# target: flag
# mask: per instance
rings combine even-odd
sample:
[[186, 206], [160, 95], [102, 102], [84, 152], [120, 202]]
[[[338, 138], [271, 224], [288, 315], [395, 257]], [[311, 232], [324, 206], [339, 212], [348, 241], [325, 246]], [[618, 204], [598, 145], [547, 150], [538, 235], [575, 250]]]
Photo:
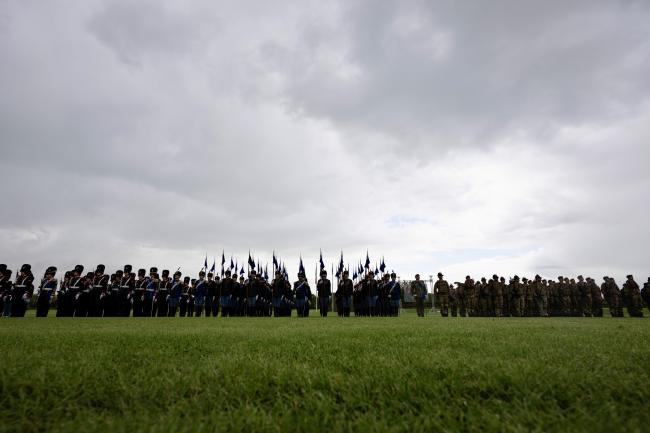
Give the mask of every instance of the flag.
[[222, 268], [223, 268], [226, 261], [225, 256], [225, 251], [222, 250], [222, 255], [221, 264]]
[[338, 273], [341, 274], [344, 268], [344, 265], [343, 254], [341, 250], [340, 263], [339, 261]]
[[325, 266], [322, 255], [322, 249], [320, 252], [320, 258], [319, 260], [321, 272], [325, 267]]
[[244, 275], [244, 270], [243, 265], [240, 271], [240, 275]]
[[213, 258], [213, 264], [209, 272], [214, 273], [216, 269], [216, 259]]
[[305, 273], [305, 270], [303, 264], [302, 258], [300, 256], [299, 269], [299, 273]]
[[277, 259], [274, 252], [273, 253], [273, 265], [274, 269], [279, 268], [279, 263], [278, 265]]
[[231, 255], [230, 269], [232, 269], [236, 267], [234, 263], [233, 264], [233, 259]]
[[376, 265], [374, 273], [377, 275], [378, 273], [379, 275], [379, 270], [378, 269]]
[[383, 256], [381, 262], [381, 263], [379, 268], [382, 273], [384, 273], [386, 267]]
[[268, 280], [269, 276], [268, 275], [268, 264], [267, 264], [264, 271], [264, 279], [267, 280]]
[[207, 252], [206, 254], [203, 268], [201, 269], [203, 270], [207, 270], [208, 266], [207, 257]]
[[252, 268], [254, 269], [255, 267], [255, 263], [251, 256], [250, 251], [249, 252], [248, 261], [248, 265]]
[[368, 269], [369, 269], [370, 265], [370, 261], [368, 253], [368, 250], [367, 252], [365, 264], [365, 268]]

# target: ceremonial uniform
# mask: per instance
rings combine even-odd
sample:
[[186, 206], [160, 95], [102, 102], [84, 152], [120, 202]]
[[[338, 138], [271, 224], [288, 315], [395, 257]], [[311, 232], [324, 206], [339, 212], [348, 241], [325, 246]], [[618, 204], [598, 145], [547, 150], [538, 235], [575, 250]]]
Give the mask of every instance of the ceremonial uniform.
[[13, 285], [11, 307], [11, 317], [24, 317], [29, 302], [33, 294], [34, 289], [33, 282], [33, 276], [31, 270], [31, 265], [25, 264], [21, 267], [20, 272]]
[[129, 317], [131, 313], [131, 302], [134, 296], [135, 280], [135, 274], [131, 272], [133, 267], [129, 264], [124, 266], [123, 274], [120, 281], [120, 287], [118, 297], [118, 315], [122, 317]]
[[168, 300], [168, 317], [175, 317], [176, 313], [183, 289], [183, 284], [180, 278], [182, 275], [180, 271], [178, 271], [174, 274], [172, 283]]
[[158, 274], [157, 275], [158, 270], [157, 267], [150, 268], [149, 279], [145, 287], [142, 306], [142, 312], [143, 316], [148, 317], [152, 317], [154, 314], [153, 308], [155, 296], [159, 285]]
[[303, 273], [298, 273], [299, 280], [294, 283], [294, 288], [295, 300], [297, 309], [298, 317], [308, 317], [309, 313], [310, 304], [311, 292], [309, 285]]
[[143, 311], [145, 292], [147, 287], [149, 283], [149, 279], [146, 276], [146, 269], [139, 269], [138, 271], [137, 280], [135, 281], [133, 294], [132, 299], [133, 317], [144, 317], [144, 309]]
[[110, 296], [107, 292], [109, 277], [104, 274], [105, 266], [101, 264], [96, 267], [94, 276], [92, 277], [92, 281], [89, 293], [89, 300], [88, 315], [94, 317], [102, 317], [108, 302], [108, 296]]
[[321, 317], [327, 317], [329, 306], [330, 301], [332, 293], [330, 280], [326, 278], [327, 274], [327, 271], [321, 271], [321, 279], [317, 283], [317, 289], [319, 308]]
[[58, 268], [54, 267], [48, 267], [39, 287], [39, 292], [37, 300], [37, 306], [36, 317], [47, 317], [49, 310], [52, 298], [56, 291], [58, 282], [54, 277]]
[[396, 281], [396, 274], [392, 272], [390, 276], [391, 280], [387, 284], [387, 289], [389, 298], [390, 306], [390, 316], [398, 316], [399, 312], [400, 305], [401, 299], [401, 290], [400, 283]]
[[1, 269], [0, 278], [0, 301], [2, 304], [2, 317], [10, 317], [12, 309], [12, 284], [11, 279], [12, 271], [6, 268], [6, 265], [2, 265]]
[[154, 315], [158, 317], [168, 317], [168, 298], [169, 294], [172, 284], [169, 279], [169, 270], [162, 270], [162, 280], [159, 284], [158, 290], [156, 294], [155, 306], [154, 307], [155, 313]]

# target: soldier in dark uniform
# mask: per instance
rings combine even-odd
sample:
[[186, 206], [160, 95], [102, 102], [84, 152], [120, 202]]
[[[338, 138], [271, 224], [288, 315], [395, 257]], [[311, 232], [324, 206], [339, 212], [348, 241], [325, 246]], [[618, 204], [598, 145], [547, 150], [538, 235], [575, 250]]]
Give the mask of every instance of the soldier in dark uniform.
[[167, 300], [168, 304], [168, 317], [175, 317], [178, 306], [183, 289], [183, 284], [181, 280], [182, 273], [178, 270], [174, 273], [172, 282], [169, 292], [169, 296]]
[[117, 317], [119, 312], [120, 302], [119, 296], [120, 290], [120, 285], [123, 275], [123, 270], [118, 270], [113, 274], [111, 275], [109, 284], [104, 301], [104, 317]]
[[327, 271], [323, 269], [320, 274], [321, 277], [317, 283], [317, 290], [319, 309], [321, 317], [327, 317], [329, 306], [330, 301], [332, 293], [331, 284], [330, 280], [327, 277]]
[[399, 315], [399, 311], [401, 299], [401, 290], [400, 283], [396, 281], [396, 275], [393, 271], [390, 275], [390, 280], [387, 284], [387, 289], [389, 298], [390, 306], [390, 316], [395, 317]]
[[245, 279], [243, 275], [240, 275], [239, 280], [235, 286], [235, 290], [237, 301], [236, 305], [237, 310], [236, 315], [240, 317], [245, 316], [246, 312], [247, 291], [247, 287]]
[[627, 281], [624, 283], [622, 292], [624, 297], [628, 312], [631, 317], [643, 317], [643, 304], [639, 287], [635, 281], [632, 275], [627, 275]]
[[215, 302], [216, 283], [214, 279], [214, 275], [211, 271], [207, 275], [207, 280], [206, 284], [204, 305], [205, 313], [205, 317], [211, 317], [213, 310], [213, 304]]
[[185, 276], [183, 281], [179, 303], [179, 316], [184, 317], [187, 315], [189, 303], [190, 293], [190, 284], [191, 280], [189, 276]]
[[12, 284], [11, 279], [12, 271], [6, 268], [6, 265], [2, 265], [2, 271], [0, 277], [0, 297], [2, 304], [2, 310], [1, 312], [3, 317], [10, 317], [12, 309]]
[[378, 284], [374, 277], [375, 276], [373, 271], [369, 270], [364, 281], [367, 288], [364, 290], [368, 300], [368, 315], [373, 316], [378, 316], [377, 301], [379, 297]]
[[354, 283], [349, 277], [349, 271], [343, 271], [343, 277], [342, 282], [343, 288], [342, 288], [344, 300], [343, 301], [344, 317], [350, 317], [351, 309], [353, 305]]
[[280, 315], [283, 299], [286, 284], [283, 276], [281, 271], [278, 269], [275, 273], [275, 277], [271, 283], [272, 299], [273, 311], [274, 317], [279, 317]]
[[144, 317], [144, 312], [143, 308], [144, 304], [144, 297], [147, 286], [149, 284], [149, 280], [146, 274], [146, 269], [139, 269], [137, 274], [137, 278], [134, 284], [134, 289], [132, 299], [133, 317]]
[[11, 317], [24, 317], [26, 312], [27, 306], [33, 294], [34, 289], [33, 282], [34, 278], [31, 269], [31, 265], [25, 263], [21, 268], [19, 273], [13, 285], [12, 298], [12, 306]]
[[55, 294], [56, 298], [56, 305], [57, 309], [56, 313], [56, 317], [66, 317], [68, 312], [72, 309], [70, 305], [70, 300], [67, 292], [72, 273], [71, 271], [65, 271], [63, 279], [59, 285], [59, 287]]
[[218, 274], [215, 278], [213, 286], [214, 286], [214, 293], [212, 305], [211, 313], [213, 317], [218, 317], [220, 309], [221, 286], [221, 280]]
[[245, 291], [245, 315], [252, 317], [257, 316], [257, 304], [259, 293], [259, 278], [255, 270], [251, 270], [248, 280], [244, 282], [243, 287]]
[[233, 288], [234, 282], [232, 278], [230, 269], [225, 271], [225, 276], [220, 286], [220, 294], [221, 316], [226, 317], [230, 315], [231, 303], [232, 298], [233, 294]]
[[169, 278], [169, 270], [164, 269], [162, 272], [162, 278], [157, 291], [156, 296], [155, 306], [154, 307], [156, 317], [168, 317], [168, 298], [169, 294], [172, 284]]
[[101, 264], [97, 266], [90, 285], [88, 288], [89, 291], [87, 296], [88, 314], [89, 317], [102, 317], [105, 304], [104, 298], [107, 296], [107, 291], [109, 279], [109, 276], [104, 273], [105, 269], [105, 265]]
[[0, 264], [0, 317], [2, 317], [4, 308], [4, 290], [3, 285], [5, 282], [5, 272], [7, 269], [7, 265], [5, 264]]
[[120, 285], [118, 297], [118, 302], [119, 308], [118, 315], [121, 317], [129, 317], [131, 313], [131, 300], [134, 296], [135, 280], [135, 276], [132, 272], [132, 266], [127, 264], [124, 267], [122, 276], [120, 281]]
[[154, 314], [153, 307], [155, 297], [159, 284], [158, 267], [150, 267], [149, 278], [145, 287], [142, 308], [143, 312], [143, 316], [150, 317]]
[[294, 282], [294, 291], [298, 317], [308, 317], [310, 307], [309, 303], [311, 296], [311, 291], [307, 280], [303, 272], [298, 272], [298, 281]]
[[72, 272], [72, 274], [66, 291], [66, 295], [69, 300], [69, 310], [65, 311], [68, 317], [85, 317], [87, 313], [85, 302], [84, 300], [86, 293], [84, 292], [85, 288], [85, 279], [82, 275], [84, 269], [84, 265], [76, 265]]
[[194, 305], [195, 317], [201, 317], [203, 310], [205, 299], [207, 285], [205, 277], [206, 277], [206, 273], [202, 270], [199, 274], [199, 278], [193, 285]]
[[56, 291], [58, 282], [55, 277], [57, 269], [56, 267], [50, 266], [46, 270], [39, 286], [39, 292], [37, 300], [37, 306], [36, 317], [47, 317], [53, 295]]
[[592, 308], [591, 303], [591, 292], [589, 287], [583, 276], [579, 274], [578, 278], [578, 282], [576, 284], [579, 297], [580, 315], [587, 317], [591, 317], [591, 312]]

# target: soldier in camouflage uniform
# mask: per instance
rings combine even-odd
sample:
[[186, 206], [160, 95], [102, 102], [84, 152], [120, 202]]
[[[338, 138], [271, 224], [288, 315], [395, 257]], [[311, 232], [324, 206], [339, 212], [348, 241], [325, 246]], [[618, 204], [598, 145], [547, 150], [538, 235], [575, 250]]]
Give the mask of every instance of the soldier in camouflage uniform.
[[489, 303], [490, 296], [489, 289], [486, 278], [482, 277], [479, 284], [477, 282], [477, 290], [479, 298], [479, 313], [478, 315], [482, 317], [486, 317], [490, 315], [489, 313], [490, 301]]
[[502, 313], [504, 317], [510, 317], [511, 313], [510, 312], [510, 287], [505, 281], [505, 277], [500, 277], [499, 282], [500, 288], [501, 286], [503, 304]]
[[540, 275], [536, 275], [534, 280], [532, 284], [534, 300], [534, 316], [540, 317], [547, 317], [546, 304], [547, 304], [546, 299], [546, 288], [543, 283]]
[[623, 317], [623, 311], [622, 307], [620, 290], [614, 279], [609, 277], [604, 277], [605, 281], [604, 285], [606, 290], [602, 290], [608, 294], [609, 302], [610, 313], [612, 317]]
[[438, 279], [434, 285], [434, 296], [438, 299], [441, 311], [441, 315], [444, 317], [448, 317], [449, 301], [449, 291], [450, 291], [448, 282], [443, 279], [443, 274], [439, 272], [437, 275]]
[[634, 280], [633, 275], [627, 275], [627, 280], [624, 284], [622, 293], [624, 298], [626, 302], [628, 312], [631, 317], [643, 317], [643, 304], [638, 284]]
[[460, 282], [456, 282], [456, 298], [460, 317], [466, 317], [467, 311], [467, 300], [466, 293], [465, 284]]
[[452, 317], [457, 317], [458, 306], [457, 297], [457, 291], [453, 284], [451, 284], [449, 288], [449, 306], [450, 312]]
[[465, 295], [467, 299], [468, 305], [468, 315], [471, 317], [477, 316], [476, 309], [477, 298], [476, 297], [475, 285], [473, 280], [468, 274], [464, 283]]
[[492, 297], [492, 301], [494, 308], [494, 317], [502, 317], [503, 311], [503, 291], [497, 275], [494, 274], [490, 283], [490, 290]]
[[524, 279], [526, 285], [525, 296], [525, 313], [526, 317], [530, 317], [534, 316], [535, 304], [534, 297], [535, 299], [534, 288], [531, 280]]
[[641, 296], [647, 307], [650, 311], [650, 278], [648, 278], [648, 280], [644, 285], [642, 290], [641, 291]]
[[587, 277], [587, 285], [590, 291], [591, 307], [591, 315], [594, 317], [603, 317], [603, 299], [601, 291], [593, 278]]
[[515, 275], [510, 283], [511, 305], [511, 315], [514, 317], [521, 317], [522, 313], [522, 288], [521, 284], [517, 275]]
[[582, 275], [579, 275], [578, 278], [577, 287], [580, 298], [580, 306], [581, 314], [587, 317], [591, 317], [592, 304], [591, 299], [591, 291], [587, 283]]

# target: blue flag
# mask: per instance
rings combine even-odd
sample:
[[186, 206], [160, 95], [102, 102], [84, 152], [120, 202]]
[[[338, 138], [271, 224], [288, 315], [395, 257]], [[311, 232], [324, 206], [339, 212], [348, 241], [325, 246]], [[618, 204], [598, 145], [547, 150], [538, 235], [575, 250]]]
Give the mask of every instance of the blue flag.
[[216, 269], [216, 259], [213, 258], [213, 264], [210, 270], [211, 273], [214, 273]]
[[225, 253], [226, 252], [222, 251], [222, 256], [221, 265], [223, 269], [224, 266], [226, 261], [225, 257]]
[[382, 258], [382, 262], [381, 260], [380, 268], [379, 268], [382, 273], [385, 271], [386, 266], [384, 260], [383, 256]]
[[231, 255], [231, 257], [230, 268], [232, 269], [236, 267], [234, 263], [233, 264], [233, 259]]
[[245, 272], [244, 271], [243, 265], [240, 271], [240, 275], [244, 275]]
[[299, 273], [303, 273], [304, 275], [305, 271], [303, 264], [302, 258], [300, 256], [299, 269]]
[[370, 261], [368, 253], [368, 250], [367, 253], [365, 264], [365, 268], [368, 269], [370, 266]]
[[206, 254], [203, 268], [201, 269], [203, 270], [207, 270], [208, 266], [207, 257], [207, 252]]
[[255, 269], [255, 263], [251, 256], [250, 251], [249, 252], [248, 260], [248, 264], [251, 268]]
[[320, 252], [320, 256], [319, 260], [321, 272], [325, 267], [325, 266], [322, 255], [322, 249]]

